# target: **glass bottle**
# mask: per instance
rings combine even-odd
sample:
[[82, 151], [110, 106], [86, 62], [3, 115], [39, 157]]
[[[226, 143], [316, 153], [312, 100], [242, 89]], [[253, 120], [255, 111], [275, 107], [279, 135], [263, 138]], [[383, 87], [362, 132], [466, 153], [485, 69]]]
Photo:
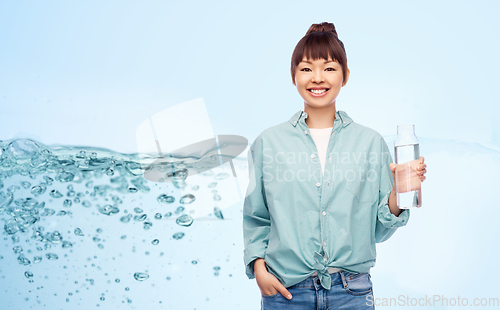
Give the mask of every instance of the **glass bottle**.
[[418, 208], [422, 206], [421, 187], [421, 180], [416, 170], [419, 164], [420, 160], [419, 142], [415, 134], [415, 125], [397, 125], [397, 137], [394, 143], [395, 157], [395, 163], [398, 165], [396, 169], [395, 176], [397, 199], [397, 206], [401, 209]]

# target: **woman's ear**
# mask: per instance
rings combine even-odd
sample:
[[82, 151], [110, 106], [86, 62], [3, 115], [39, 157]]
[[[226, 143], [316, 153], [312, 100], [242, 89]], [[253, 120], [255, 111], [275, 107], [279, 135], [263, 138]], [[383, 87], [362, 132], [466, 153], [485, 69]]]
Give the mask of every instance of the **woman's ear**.
[[347, 71], [345, 82], [344, 80], [342, 86], [346, 86], [345, 85], [347, 82], [349, 78], [350, 74], [350, 70], [348, 68]]

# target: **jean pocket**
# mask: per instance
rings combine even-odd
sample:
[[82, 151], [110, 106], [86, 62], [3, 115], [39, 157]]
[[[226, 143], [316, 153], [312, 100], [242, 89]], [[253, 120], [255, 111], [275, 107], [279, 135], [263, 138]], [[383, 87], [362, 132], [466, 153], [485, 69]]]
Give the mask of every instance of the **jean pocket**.
[[273, 298], [279, 296], [277, 295], [281, 295], [281, 293], [279, 292], [275, 293], [277, 294], [269, 295], [265, 295], [261, 293], [261, 296], [264, 298]]
[[369, 295], [372, 291], [373, 287], [369, 273], [361, 273], [355, 274], [351, 273], [347, 273], [345, 276], [346, 283], [347, 285], [343, 288], [350, 294], [358, 296], [363, 295]]

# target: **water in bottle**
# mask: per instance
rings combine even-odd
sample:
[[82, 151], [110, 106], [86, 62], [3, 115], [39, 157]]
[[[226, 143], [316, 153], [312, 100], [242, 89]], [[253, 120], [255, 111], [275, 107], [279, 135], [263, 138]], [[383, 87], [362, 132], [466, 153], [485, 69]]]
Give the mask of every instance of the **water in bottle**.
[[397, 204], [400, 209], [418, 208], [422, 206], [421, 187], [421, 181], [420, 177], [417, 173], [417, 168], [419, 164], [420, 156], [419, 143], [414, 131], [414, 125], [399, 125], [397, 128], [398, 135], [394, 143], [395, 151], [395, 163], [398, 165], [396, 169], [395, 176], [397, 199]]

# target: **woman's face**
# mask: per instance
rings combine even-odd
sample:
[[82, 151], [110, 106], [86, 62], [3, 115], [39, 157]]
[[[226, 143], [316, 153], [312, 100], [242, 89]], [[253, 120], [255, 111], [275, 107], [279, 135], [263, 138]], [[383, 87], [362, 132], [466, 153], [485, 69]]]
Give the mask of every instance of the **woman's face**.
[[304, 100], [304, 103], [314, 108], [319, 108], [328, 106], [334, 104], [341, 88], [346, 84], [349, 76], [349, 70], [347, 73], [345, 82], [343, 80], [342, 69], [339, 63], [330, 59], [309, 60], [304, 57], [301, 63], [297, 66], [295, 78], [295, 85], [299, 93]]

